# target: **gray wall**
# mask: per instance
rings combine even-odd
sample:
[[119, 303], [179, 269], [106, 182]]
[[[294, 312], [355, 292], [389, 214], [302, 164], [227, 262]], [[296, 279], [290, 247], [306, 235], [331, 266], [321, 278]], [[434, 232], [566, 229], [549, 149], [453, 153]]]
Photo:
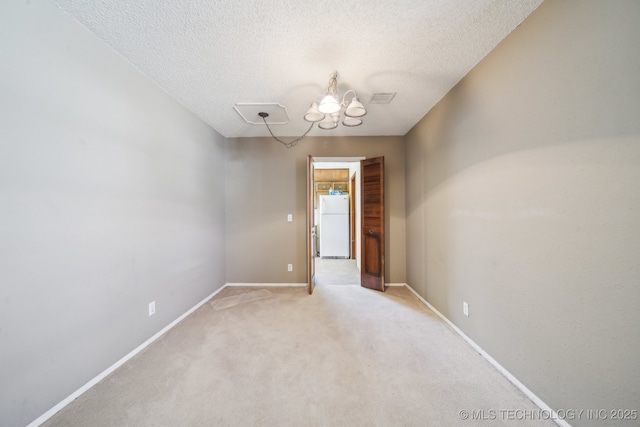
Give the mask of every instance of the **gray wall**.
[[[238, 283], [301, 283], [306, 281], [306, 172], [307, 156], [322, 157], [385, 157], [386, 235], [386, 282], [405, 283], [405, 250], [404, 145], [401, 137], [310, 137], [304, 139], [294, 148], [288, 149], [271, 138], [241, 138], [229, 139], [226, 164], [226, 215], [227, 255], [226, 260], [227, 282]], [[290, 223], [285, 220], [288, 213], [294, 213], [294, 222]], [[294, 272], [287, 272], [288, 263], [294, 264]]]
[[[0, 425], [21, 426], [31, 422], [224, 284], [224, 138], [191, 114], [64, 13], [46, 1], [0, 3], [0, 190]], [[156, 300], [157, 314], [148, 318], [147, 308], [150, 301]]]
[[[406, 137], [408, 283], [535, 393], [555, 409], [639, 409], [640, 359], [640, 114], [640, 1], [610, 1], [547, 0], [444, 98]], [[462, 316], [462, 300], [469, 302], [470, 317]], [[571, 422], [576, 425], [598, 425], [584, 419]]]

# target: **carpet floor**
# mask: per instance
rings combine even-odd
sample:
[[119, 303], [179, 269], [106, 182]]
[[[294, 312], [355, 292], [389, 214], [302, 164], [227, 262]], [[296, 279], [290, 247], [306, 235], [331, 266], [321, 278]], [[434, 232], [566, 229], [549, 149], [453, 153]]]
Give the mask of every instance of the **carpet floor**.
[[390, 287], [385, 294], [355, 286], [317, 286], [312, 297], [301, 287], [227, 287], [155, 342], [47, 421], [44, 426], [446, 426], [503, 425], [555, 426], [550, 420], [509, 419], [510, 410], [533, 414], [538, 408], [404, 287]]

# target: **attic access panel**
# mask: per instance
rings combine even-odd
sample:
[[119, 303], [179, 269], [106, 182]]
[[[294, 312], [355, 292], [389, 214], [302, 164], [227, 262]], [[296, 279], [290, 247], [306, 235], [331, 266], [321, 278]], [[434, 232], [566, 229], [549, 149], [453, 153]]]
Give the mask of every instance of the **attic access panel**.
[[269, 125], [276, 124], [286, 124], [290, 121], [285, 107], [277, 103], [236, 103], [233, 108], [241, 117], [246, 123], [257, 125], [264, 125], [263, 119], [258, 114], [261, 112], [265, 112], [269, 114], [266, 120]]

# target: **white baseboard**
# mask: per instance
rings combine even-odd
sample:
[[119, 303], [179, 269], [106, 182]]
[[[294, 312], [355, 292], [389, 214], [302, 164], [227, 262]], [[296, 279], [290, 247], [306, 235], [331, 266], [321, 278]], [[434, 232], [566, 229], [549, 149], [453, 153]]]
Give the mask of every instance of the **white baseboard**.
[[[309, 284], [305, 283], [228, 283], [224, 286], [235, 287], [305, 287]], [[396, 287], [409, 286], [405, 283], [385, 283], [385, 286], [390, 287]]]
[[235, 287], [305, 287], [309, 284], [305, 283], [228, 283], [224, 286]]
[[221, 287], [202, 300], [193, 307], [172, 322], [115, 363], [85, 384], [66, 398], [36, 419], [26, 426], [28, 427], [38, 427], [70, 403], [125, 363], [143, 350], [165, 333], [174, 327], [181, 321], [200, 307], [227, 286], [226, 284]]
[[479, 346], [446, 317], [421, 296], [408, 284], [404, 284], [414, 295], [449, 326], [469, 344], [486, 360], [524, 394], [536, 405], [541, 409], [551, 414], [551, 419], [557, 424], [562, 427], [571, 427], [571, 425], [559, 417], [557, 413], [537, 396]]
[[[235, 287], [305, 287], [309, 285], [306, 283], [228, 283], [224, 286]], [[385, 287], [397, 287], [408, 286], [406, 283], [385, 283]], [[359, 286], [358, 284], [353, 286]]]

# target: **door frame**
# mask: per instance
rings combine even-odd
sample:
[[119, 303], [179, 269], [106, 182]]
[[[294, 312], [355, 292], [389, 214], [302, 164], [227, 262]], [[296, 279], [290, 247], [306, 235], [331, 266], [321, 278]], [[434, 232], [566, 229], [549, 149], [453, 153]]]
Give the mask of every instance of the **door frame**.
[[[313, 245], [310, 243], [312, 238], [312, 228], [315, 224], [314, 209], [314, 195], [313, 190], [315, 183], [309, 172], [311, 169], [315, 170], [316, 163], [349, 163], [358, 164], [358, 170], [357, 185], [360, 186], [362, 181], [361, 173], [359, 163], [367, 158], [365, 156], [349, 157], [317, 157], [309, 155], [307, 160], [308, 164], [307, 178], [309, 179], [307, 190], [307, 219], [308, 223], [307, 230], [307, 277], [309, 293], [312, 294], [315, 285], [313, 281], [315, 274], [315, 254], [311, 254]], [[361, 195], [361, 191], [358, 191], [355, 202], [358, 210], [356, 218], [356, 230], [359, 230], [362, 215], [360, 199]], [[361, 265], [360, 254], [356, 250], [356, 263], [359, 270]], [[361, 239], [360, 233], [357, 233], [356, 248], [359, 249], [361, 245], [358, 243]]]
[[308, 293], [312, 295], [315, 285], [315, 231], [314, 204], [314, 191], [315, 187], [314, 174], [314, 163], [312, 155], [308, 155], [307, 160], [307, 281]]

